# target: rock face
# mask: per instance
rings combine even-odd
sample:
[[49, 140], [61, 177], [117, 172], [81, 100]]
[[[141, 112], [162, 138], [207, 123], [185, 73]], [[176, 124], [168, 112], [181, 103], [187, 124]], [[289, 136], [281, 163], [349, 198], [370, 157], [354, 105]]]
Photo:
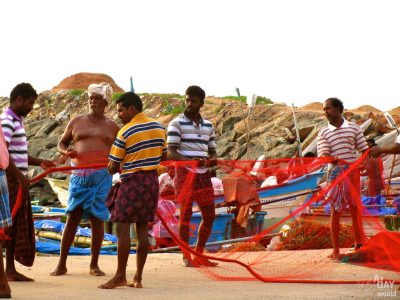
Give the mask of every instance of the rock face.
[[75, 90], [79, 89], [82, 90], [86, 90], [89, 85], [93, 83], [97, 83], [106, 82], [110, 84], [115, 92], [124, 92], [124, 90], [117, 85], [111, 77], [105, 74], [97, 73], [78, 73], [68, 77], [62, 80], [57, 86], [53, 87], [52, 91], [69, 90]]
[[[246, 108], [240, 102], [233, 100], [208, 97], [202, 109], [202, 116], [210, 120], [216, 128], [217, 152], [220, 159], [241, 159], [252, 160], [264, 154], [266, 159], [273, 158], [292, 157], [297, 149], [296, 135], [291, 107], [280, 104], [258, 104], [249, 115]], [[69, 121], [75, 116], [89, 112], [87, 95], [82, 93], [78, 95], [69, 89], [85, 89], [93, 82], [111, 81], [105, 77], [97, 78], [91, 82], [85, 81], [79, 85], [71, 85], [67, 82], [77, 82], [80, 74], [65, 79], [53, 90], [40, 93], [33, 110], [25, 120], [30, 155], [46, 159], [53, 160], [58, 158], [57, 144]], [[178, 114], [184, 111], [184, 98], [178, 95], [143, 94], [144, 112], [166, 126]], [[327, 123], [319, 102], [312, 104], [296, 110], [299, 130], [303, 151], [314, 139], [319, 129]], [[344, 115], [348, 120], [352, 120], [360, 124], [369, 118], [373, 120], [365, 132], [367, 137], [378, 137], [390, 130], [382, 113], [377, 112], [347, 111]], [[58, 205], [57, 201], [46, 180], [41, 180], [33, 191], [34, 199], [42, 201], [49, 205]], [[106, 109], [106, 115], [118, 123], [115, 103], [111, 103]], [[9, 99], [0, 97], [0, 110], [7, 106]], [[68, 174], [54, 174], [53, 177], [59, 178], [66, 177]], [[400, 120], [399, 115], [392, 115], [396, 121]], [[36, 168], [31, 171], [36, 174], [41, 171]], [[68, 89], [60, 89], [67, 85]], [[116, 87], [115, 91], [122, 90]]]

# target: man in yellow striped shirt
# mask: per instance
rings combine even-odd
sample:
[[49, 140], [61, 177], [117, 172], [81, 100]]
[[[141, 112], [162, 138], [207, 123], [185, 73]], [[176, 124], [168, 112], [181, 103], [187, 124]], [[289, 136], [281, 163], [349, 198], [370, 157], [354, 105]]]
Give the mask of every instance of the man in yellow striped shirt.
[[[142, 111], [143, 104], [139, 96], [131, 91], [122, 95], [117, 101], [118, 115], [125, 125], [118, 133], [110, 152], [108, 169], [111, 174], [121, 172], [121, 183], [114, 186], [106, 202], [111, 214], [110, 222], [117, 223], [118, 247], [118, 266], [115, 276], [99, 288], [109, 289], [127, 285], [138, 288], [142, 287], [142, 274], [148, 251], [148, 222], [153, 222], [157, 207], [159, 192], [158, 174], [157, 170], [161, 160], [165, 160], [167, 156], [166, 139], [166, 133], [164, 127], [159, 123], [145, 115]], [[135, 223], [138, 240], [137, 249], [137, 270], [132, 282], [128, 284], [126, 278], [126, 269], [130, 248], [130, 223]]]

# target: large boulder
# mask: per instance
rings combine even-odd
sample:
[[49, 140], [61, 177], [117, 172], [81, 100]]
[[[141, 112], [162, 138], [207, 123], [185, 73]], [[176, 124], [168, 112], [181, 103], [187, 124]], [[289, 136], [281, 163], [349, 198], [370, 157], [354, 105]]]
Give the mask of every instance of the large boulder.
[[279, 145], [273, 149], [267, 152], [266, 153], [265, 159], [284, 158], [292, 157], [294, 156], [296, 151], [297, 151], [297, 145], [295, 144], [282, 144], [280, 145]]
[[235, 124], [242, 120], [242, 118], [237, 116], [233, 116], [235, 117], [230, 117], [223, 121], [222, 124], [222, 133], [223, 135], [226, 131], [230, 131], [234, 129]]

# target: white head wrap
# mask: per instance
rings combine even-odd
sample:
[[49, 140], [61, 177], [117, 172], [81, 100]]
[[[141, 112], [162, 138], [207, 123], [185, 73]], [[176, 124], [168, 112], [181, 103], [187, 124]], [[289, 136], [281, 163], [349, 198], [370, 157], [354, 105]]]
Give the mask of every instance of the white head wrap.
[[104, 97], [102, 98], [108, 103], [111, 101], [113, 93], [113, 90], [109, 83], [103, 82], [99, 84], [91, 84], [88, 88], [88, 92], [89, 98], [93, 92]]

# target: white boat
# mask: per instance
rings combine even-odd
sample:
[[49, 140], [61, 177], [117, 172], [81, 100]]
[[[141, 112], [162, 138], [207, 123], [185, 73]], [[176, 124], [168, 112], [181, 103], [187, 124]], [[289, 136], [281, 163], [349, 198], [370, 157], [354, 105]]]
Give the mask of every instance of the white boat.
[[63, 207], [67, 207], [68, 193], [69, 181], [67, 180], [63, 180], [52, 178], [46, 178], [55, 194], [57, 195], [59, 201]]
[[[263, 228], [267, 228], [273, 225], [289, 215], [299, 207], [312, 196], [314, 192], [318, 190], [318, 186], [325, 173], [326, 172], [318, 171], [313, 173], [307, 174], [279, 185], [257, 189], [257, 190], [262, 207], [262, 211], [266, 212]], [[216, 196], [215, 203], [218, 204], [225, 202], [224, 194], [220, 196]], [[287, 221], [292, 221], [297, 215]], [[275, 230], [279, 231], [279, 227]], [[298, 215], [302, 214], [300, 211]], [[221, 209], [220, 212], [224, 212]]]

